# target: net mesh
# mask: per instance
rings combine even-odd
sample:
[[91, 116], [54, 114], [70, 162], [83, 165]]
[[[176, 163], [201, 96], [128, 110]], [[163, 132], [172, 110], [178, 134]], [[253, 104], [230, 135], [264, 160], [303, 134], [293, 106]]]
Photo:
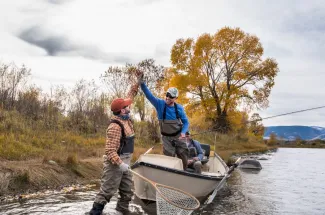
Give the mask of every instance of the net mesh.
[[192, 213], [193, 211], [199, 207], [199, 203], [196, 198], [193, 197], [185, 193], [167, 186], [162, 185], [157, 183], [156, 188], [156, 196], [157, 214], [160, 215], [168, 215], [172, 214], [179, 215], [188, 215]]

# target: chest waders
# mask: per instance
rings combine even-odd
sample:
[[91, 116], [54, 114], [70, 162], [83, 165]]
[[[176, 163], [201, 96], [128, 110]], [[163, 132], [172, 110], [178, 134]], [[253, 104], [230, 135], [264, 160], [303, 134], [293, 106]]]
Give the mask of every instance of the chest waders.
[[175, 120], [166, 120], [166, 108], [167, 110], [166, 103], [163, 112], [163, 119], [159, 121], [160, 130], [162, 135], [163, 147], [163, 151], [164, 155], [171, 156], [175, 156], [175, 152], [177, 156], [177, 157], [181, 159], [183, 164], [183, 169], [185, 170], [187, 166], [188, 156], [188, 149], [186, 143], [178, 139], [181, 133], [183, 126], [183, 124], [181, 120], [178, 112], [177, 105], [178, 104], [174, 103], [176, 118]]
[[174, 105], [176, 115], [176, 119], [174, 120], [166, 120], [166, 104], [165, 104], [163, 112], [163, 119], [161, 120], [159, 120], [159, 124], [161, 133], [163, 136], [174, 137], [178, 136], [181, 132], [183, 125], [178, 113], [177, 105], [175, 102]]
[[110, 124], [111, 123], [115, 123], [119, 125], [121, 127], [122, 133], [120, 141], [120, 145], [117, 151], [117, 153], [119, 156], [125, 154], [132, 154], [134, 151], [134, 136], [130, 137], [126, 137], [124, 127], [122, 123], [120, 121], [116, 120], [111, 120]]
[[[109, 161], [105, 160], [103, 166], [103, 171], [101, 181], [101, 186], [99, 192], [96, 196], [94, 202], [93, 207], [90, 212], [90, 214], [102, 214], [105, 205], [109, 202], [116, 192], [117, 188], [119, 191], [120, 197], [118, 198], [116, 206], [116, 210], [123, 211], [127, 211], [131, 200], [133, 195], [132, 186], [133, 188], [132, 176], [131, 174], [122, 172], [117, 164], [113, 164]], [[120, 157], [123, 162], [129, 165], [131, 161], [131, 155], [134, 150], [134, 136], [130, 137], [126, 137], [125, 132], [124, 126], [120, 121], [116, 120], [111, 120], [110, 123], [114, 123], [120, 126], [121, 130], [121, 134], [120, 143], [117, 153]]]

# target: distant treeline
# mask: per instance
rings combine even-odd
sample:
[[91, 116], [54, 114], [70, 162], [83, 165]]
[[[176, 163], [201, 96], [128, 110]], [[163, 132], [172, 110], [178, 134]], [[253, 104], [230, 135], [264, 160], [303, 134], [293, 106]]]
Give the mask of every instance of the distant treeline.
[[[30, 128], [35, 129], [58, 131], [63, 129], [67, 131], [72, 131], [81, 134], [95, 134], [106, 129], [111, 114], [109, 106], [113, 98], [125, 96], [132, 81], [127, 78], [127, 71], [132, 65], [124, 67], [112, 67], [99, 77], [101, 82], [106, 86], [106, 91], [97, 87], [94, 81], [79, 80], [72, 89], [68, 89], [61, 85], [51, 87], [50, 92], [44, 93], [42, 89], [30, 83], [31, 71], [24, 66], [19, 67], [14, 64], [0, 64], [0, 109], [1, 131], [6, 131], [19, 132], [19, 128], [12, 127], [12, 123], [3, 124], [5, 118], [8, 120], [4, 111], [16, 112], [17, 121], [26, 122]], [[141, 105], [141, 100], [135, 102], [133, 110], [139, 117], [143, 122], [146, 116], [144, 109], [145, 104]], [[154, 60], [144, 60], [141, 64], [147, 63], [149, 66], [154, 67]]]

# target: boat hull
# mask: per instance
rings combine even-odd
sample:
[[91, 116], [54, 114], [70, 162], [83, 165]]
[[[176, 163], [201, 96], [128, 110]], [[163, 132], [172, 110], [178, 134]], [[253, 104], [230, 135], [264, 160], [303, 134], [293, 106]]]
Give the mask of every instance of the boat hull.
[[[211, 171], [200, 174], [184, 171], [182, 169], [181, 159], [160, 155], [155, 160], [155, 155], [146, 155], [150, 157], [143, 157], [139, 159], [139, 162], [132, 166], [133, 171], [138, 173], [152, 181], [158, 183], [177, 188], [189, 193], [199, 199], [204, 199], [212, 192], [222, 179], [228, 167], [216, 157], [210, 158], [208, 163]], [[136, 176], [133, 176], [135, 191], [136, 196], [141, 199], [146, 200], [156, 201], [156, 195], [155, 188], [151, 184]]]

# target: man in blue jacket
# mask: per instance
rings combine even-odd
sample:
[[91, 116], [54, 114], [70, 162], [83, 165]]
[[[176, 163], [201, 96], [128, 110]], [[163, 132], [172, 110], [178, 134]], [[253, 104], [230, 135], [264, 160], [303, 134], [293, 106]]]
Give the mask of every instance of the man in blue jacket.
[[[202, 166], [203, 152], [200, 142], [197, 141], [192, 139], [190, 136], [190, 132], [188, 130], [186, 133], [186, 143], [189, 149], [189, 152], [188, 167], [195, 170], [193, 172], [201, 174], [203, 165]], [[206, 163], [204, 168], [208, 169], [209, 168]]]
[[160, 130], [162, 136], [163, 148], [163, 154], [169, 156], [176, 156], [182, 159], [184, 171], [187, 167], [188, 157], [188, 149], [185, 142], [185, 134], [189, 127], [189, 122], [183, 107], [182, 105], [176, 103], [178, 96], [178, 92], [177, 88], [172, 87], [167, 90], [166, 94], [165, 99], [161, 99], [154, 96], [143, 81], [143, 75], [139, 75], [139, 81], [141, 84], [140, 86], [146, 97], [149, 101], [156, 109], [159, 122]]

